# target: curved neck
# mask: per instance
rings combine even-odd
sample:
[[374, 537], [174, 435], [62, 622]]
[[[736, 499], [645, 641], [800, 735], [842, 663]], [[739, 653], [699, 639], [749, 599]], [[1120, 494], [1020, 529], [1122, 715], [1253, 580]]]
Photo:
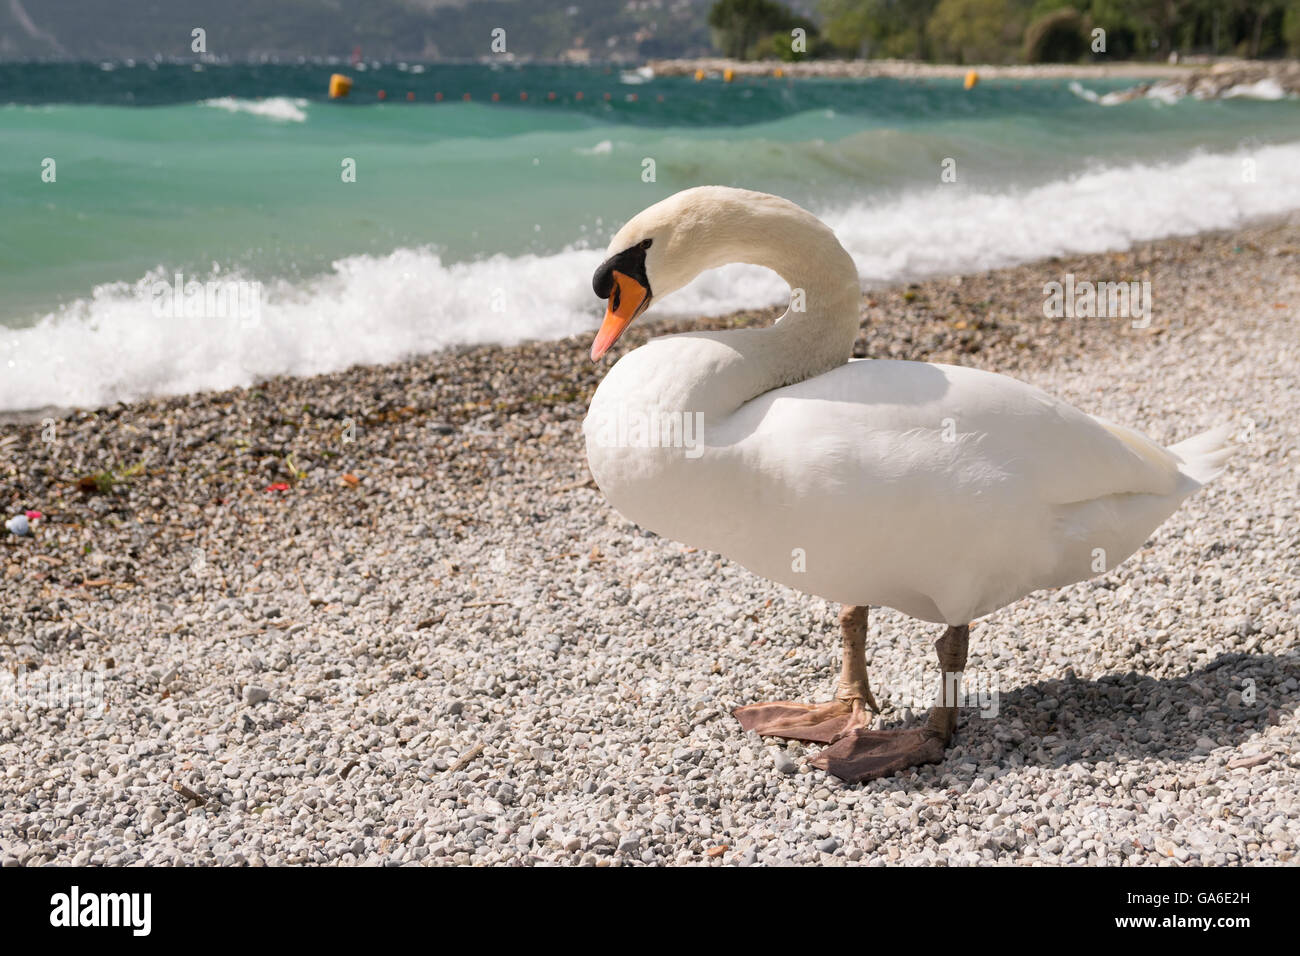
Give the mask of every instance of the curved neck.
[[762, 393], [819, 375], [848, 362], [859, 327], [861, 288], [855, 264], [829, 227], [800, 207], [774, 197], [762, 197], [770, 202], [745, 204], [743, 216], [719, 216], [706, 225], [703, 247], [710, 250], [709, 259], [698, 271], [738, 261], [775, 270], [792, 287], [789, 310], [770, 327], [722, 333], [722, 341], [737, 351], [737, 361], [725, 363], [719, 387], [724, 387], [735, 408]]

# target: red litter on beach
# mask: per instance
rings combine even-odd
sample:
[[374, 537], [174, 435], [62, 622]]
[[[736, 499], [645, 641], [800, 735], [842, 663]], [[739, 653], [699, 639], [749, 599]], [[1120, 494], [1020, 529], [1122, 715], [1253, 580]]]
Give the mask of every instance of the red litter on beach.
[[290, 486], [286, 483], [274, 483], [267, 486], [266, 491], [269, 492], [280, 492], [287, 491]]
[[28, 510], [24, 512], [29, 521], [39, 520], [43, 518], [42, 512], [34, 510]]

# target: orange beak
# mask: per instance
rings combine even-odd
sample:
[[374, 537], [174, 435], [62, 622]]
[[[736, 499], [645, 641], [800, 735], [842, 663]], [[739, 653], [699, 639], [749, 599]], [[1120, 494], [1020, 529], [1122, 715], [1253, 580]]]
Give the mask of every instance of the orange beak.
[[607, 303], [607, 309], [604, 319], [591, 348], [591, 359], [597, 362], [614, 344], [630, 324], [646, 307], [649, 301], [648, 290], [637, 281], [616, 270], [613, 273], [614, 285]]

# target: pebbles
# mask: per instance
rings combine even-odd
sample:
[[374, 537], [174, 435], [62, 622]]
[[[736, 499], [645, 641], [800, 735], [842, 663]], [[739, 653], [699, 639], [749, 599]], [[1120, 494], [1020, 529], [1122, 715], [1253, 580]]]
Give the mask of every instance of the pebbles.
[[[1139, 553], [1108, 575], [1058, 591], [1039, 592], [976, 623], [969, 668], [998, 692], [996, 717], [967, 712], [943, 763], [863, 786], [847, 786], [802, 761], [805, 751], [744, 735], [728, 713], [741, 702], [829, 695], [837, 666], [836, 609], [629, 525], [587, 483], [579, 426], [598, 376], [581, 341], [460, 350], [403, 364], [67, 415], [48, 444], [39, 425], [13, 425], [0, 472], [0, 511], [43, 510], [31, 536], [0, 535], [1, 675], [15, 678], [0, 688], [0, 860], [3, 864], [568, 864], [572, 865], [861, 863], [1214, 864], [1294, 861], [1300, 809], [1295, 792], [1300, 598], [1300, 355], [1294, 331], [1300, 295], [1300, 227], [1278, 223], [1107, 254], [869, 292], [860, 354], [964, 362], [1013, 374], [1167, 443], [1230, 419], [1249, 437], [1223, 478], [1188, 501]], [[867, 648], [884, 727], [922, 717], [935, 628], [873, 609]], [[1107, 278], [1148, 272], [1159, 303], [1151, 330], [1103, 320], [1044, 321], [1041, 285], [1066, 271]], [[80, 491], [79, 476], [143, 464], [109, 491]], [[772, 320], [763, 311], [710, 322], [720, 328]], [[630, 330], [631, 344], [684, 322]]]
[[773, 750], [773, 765], [778, 772], [789, 775], [795, 774], [798, 770], [798, 764], [788, 753], [784, 748], [778, 748]]

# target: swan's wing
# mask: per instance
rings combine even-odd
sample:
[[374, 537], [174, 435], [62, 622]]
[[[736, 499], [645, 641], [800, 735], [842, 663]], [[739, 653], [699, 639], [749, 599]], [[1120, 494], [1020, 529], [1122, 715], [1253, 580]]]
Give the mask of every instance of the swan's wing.
[[1138, 432], [1088, 415], [1034, 387], [1004, 376], [963, 367], [865, 359], [850, 363], [821, 376], [760, 396], [735, 415], [734, 425], [740, 432], [777, 430], [786, 435], [800, 434], [824, 448], [838, 446], [833, 456], [855, 458], [854, 448], [869, 448], [878, 465], [882, 447], [889, 450], [885, 467], [933, 474], [935, 469], [976, 471], [984, 482], [1013, 487], [1043, 503], [1066, 504], [1118, 494], [1172, 494], [1184, 480], [1175, 456]]

